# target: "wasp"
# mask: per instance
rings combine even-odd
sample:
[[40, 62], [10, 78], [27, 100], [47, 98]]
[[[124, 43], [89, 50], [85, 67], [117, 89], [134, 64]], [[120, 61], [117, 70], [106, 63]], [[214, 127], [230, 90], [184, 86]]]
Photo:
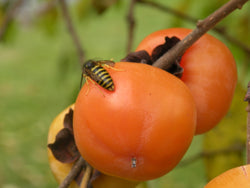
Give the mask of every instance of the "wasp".
[[110, 91], [114, 91], [114, 83], [110, 75], [104, 67], [111, 68], [114, 66], [115, 62], [114, 62], [110, 60], [99, 60], [101, 61], [88, 60], [83, 66], [83, 72], [82, 76], [85, 77], [87, 83], [88, 83], [87, 81], [89, 80], [93, 82], [94, 81], [99, 85], [105, 89], [109, 90]]

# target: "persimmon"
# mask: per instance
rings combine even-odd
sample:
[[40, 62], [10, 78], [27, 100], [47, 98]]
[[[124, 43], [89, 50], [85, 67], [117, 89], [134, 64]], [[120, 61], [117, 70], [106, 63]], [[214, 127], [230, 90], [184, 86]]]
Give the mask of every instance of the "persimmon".
[[250, 186], [250, 165], [245, 165], [243, 166], [237, 167], [229, 170], [221, 174], [210, 181], [204, 188], [249, 188]]
[[[183, 75], [181, 79], [189, 88], [195, 100], [197, 111], [197, 125], [196, 134], [201, 134], [206, 132], [213, 128], [225, 115], [229, 109], [233, 96], [237, 81], [237, 73], [235, 61], [233, 56], [229, 49], [220, 41], [214, 37], [208, 34], [205, 34], [189, 48], [186, 51], [182, 57], [179, 65], [184, 69]], [[151, 55], [154, 48], [164, 43], [165, 41], [165, 37], [177, 37], [182, 39], [188, 35], [192, 30], [184, 28], [171, 28], [169, 29], [165, 29], [154, 32], [145, 37], [137, 47], [136, 51], [145, 50]]]
[[114, 84], [114, 91], [110, 91], [101, 87], [99, 84], [91, 82], [84, 84], [76, 99], [75, 108], [73, 119], [73, 128], [76, 144], [82, 156], [87, 162], [100, 171], [106, 174], [131, 180], [142, 181], [157, 178], [167, 173], [175, 167], [188, 149], [194, 135], [196, 126], [196, 109], [193, 97], [185, 84], [180, 80], [174, 76], [158, 68], [143, 64], [124, 62], [115, 63], [114, 68], [106, 68], [113, 80]]
[[[100, 174], [92, 183], [93, 188], [118, 188], [116, 187], [123, 188], [135, 188], [139, 182], [134, 182], [115, 177], [109, 176], [104, 174]], [[49, 164], [52, 172], [56, 180], [59, 184], [62, 183], [62, 182], [69, 173], [74, 163], [63, 163], [57, 160], [54, 156], [50, 149], [47, 149], [48, 153]], [[54, 143], [57, 134], [63, 127], [63, 123], [65, 115], [67, 114], [70, 108], [74, 109], [74, 104], [72, 104], [60, 113], [53, 121], [50, 126], [48, 133], [48, 144], [53, 143]], [[75, 181], [74, 181], [70, 184], [69, 188], [79, 188], [79, 187]]]

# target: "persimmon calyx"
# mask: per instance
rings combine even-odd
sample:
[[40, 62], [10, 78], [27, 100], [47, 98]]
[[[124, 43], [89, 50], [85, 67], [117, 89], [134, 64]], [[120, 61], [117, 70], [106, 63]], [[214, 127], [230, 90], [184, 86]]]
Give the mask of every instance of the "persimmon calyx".
[[[149, 55], [147, 51], [143, 50], [138, 51], [129, 53], [126, 57], [121, 60], [123, 62], [132, 62], [141, 63], [145, 64], [152, 65], [164, 54], [170, 49], [177, 44], [180, 40], [179, 38], [175, 37], [175, 36], [170, 38], [166, 36], [165, 39], [165, 43], [159, 45], [154, 48], [151, 55]], [[181, 57], [180, 55], [175, 61], [170, 63], [169, 66], [165, 66], [168, 68], [162, 69], [180, 78], [182, 77], [183, 69], [180, 65]]]
[[[81, 156], [75, 143], [75, 141], [73, 133], [73, 115], [74, 111], [70, 108], [68, 113], [64, 115], [64, 121], [63, 123], [64, 127], [57, 133], [56, 138], [54, 143], [52, 143], [48, 144], [48, 148], [49, 148], [56, 159], [57, 160], [63, 163], [76, 163]], [[80, 186], [81, 183], [85, 172], [85, 168], [83, 168], [76, 176], [74, 179], [79, 186]], [[91, 175], [90, 179], [88, 183], [90, 184], [102, 174], [98, 170], [94, 169], [93, 173]], [[72, 169], [74, 166], [73, 164]]]

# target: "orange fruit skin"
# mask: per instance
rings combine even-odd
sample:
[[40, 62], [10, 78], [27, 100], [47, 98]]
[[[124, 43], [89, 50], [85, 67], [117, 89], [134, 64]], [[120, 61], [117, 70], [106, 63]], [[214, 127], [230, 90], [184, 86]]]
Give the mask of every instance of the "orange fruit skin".
[[[90, 83], [84, 85], [77, 98], [75, 105], [75, 110], [73, 119], [75, 140], [78, 148], [82, 156], [94, 167], [104, 173], [120, 177], [131, 180], [142, 181], [156, 178], [165, 174], [175, 167], [181, 159], [188, 148], [194, 135], [196, 124], [196, 107], [192, 96], [185, 84], [174, 76], [160, 69], [148, 65], [124, 62], [115, 63], [115, 69], [121, 70], [106, 69], [110, 74], [113, 79], [115, 87], [114, 93], [106, 90], [96, 84]], [[136, 158], [136, 167], [131, 167], [133, 158]]]
[[[234, 93], [237, 81], [237, 71], [235, 61], [233, 56], [229, 49], [220, 41], [214, 37], [208, 34], [205, 34], [188, 49], [186, 51], [182, 57], [180, 65], [183, 67], [184, 71], [181, 79], [189, 88], [194, 98], [197, 109], [197, 125], [196, 134], [201, 134], [210, 130], [219, 123], [219, 122], [226, 114], [229, 109]], [[184, 28], [171, 28], [157, 31], [145, 37], [137, 47], [136, 51], [145, 50], [150, 54], [157, 45], [165, 43], [165, 36], [171, 37], [175, 36], [181, 39], [185, 38], [192, 30]]]
[[231, 169], [225, 172], [211, 180], [204, 188], [249, 188], [250, 186], [250, 165], [244, 165], [246, 166], [242, 166]]

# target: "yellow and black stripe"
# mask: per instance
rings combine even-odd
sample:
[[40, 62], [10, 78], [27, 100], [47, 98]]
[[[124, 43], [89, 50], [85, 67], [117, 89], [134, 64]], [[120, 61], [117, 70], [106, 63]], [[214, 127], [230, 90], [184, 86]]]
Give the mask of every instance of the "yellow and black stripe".
[[108, 90], [112, 91], [114, 90], [114, 86], [113, 81], [110, 75], [109, 74], [101, 65], [98, 64], [96, 65], [90, 70], [94, 73], [92, 74], [95, 74], [97, 78], [97, 80], [95, 80], [99, 85]]
[[103, 68], [102, 64], [105, 64], [105, 61], [100, 61], [102, 62], [90, 60], [86, 62], [83, 67], [83, 75], [89, 77], [102, 87], [110, 91], [113, 91], [114, 89], [114, 84], [112, 79], [110, 75], [107, 71], [107, 70]]

